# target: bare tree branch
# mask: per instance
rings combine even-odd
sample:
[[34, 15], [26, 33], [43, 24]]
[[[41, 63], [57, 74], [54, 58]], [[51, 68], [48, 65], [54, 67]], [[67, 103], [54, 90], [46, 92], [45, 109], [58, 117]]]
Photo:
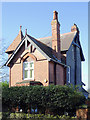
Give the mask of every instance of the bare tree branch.
[[5, 52], [7, 47], [7, 45], [3, 42], [2, 44], [2, 41], [4, 40], [0, 39], [0, 82], [3, 81], [9, 81], [9, 74], [8, 70], [9, 72], [8, 67], [4, 66], [5, 62], [7, 61], [8, 57]]

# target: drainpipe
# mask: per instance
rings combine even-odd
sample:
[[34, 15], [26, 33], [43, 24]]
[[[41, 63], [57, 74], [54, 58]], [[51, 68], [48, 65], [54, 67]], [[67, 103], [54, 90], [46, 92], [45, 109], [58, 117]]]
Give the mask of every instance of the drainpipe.
[[70, 83], [70, 66], [67, 66], [68, 68], [69, 80], [68, 82]]
[[50, 62], [52, 60], [57, 63], [63, 65], [63, 66], [68, 68], [69, 70], [68, 72], [69, 76], [69, 84], [71, 80], [70, 81], [70, 66], [68, 65], [66, 65], [60, 62], [53, 59], [50, 59]]

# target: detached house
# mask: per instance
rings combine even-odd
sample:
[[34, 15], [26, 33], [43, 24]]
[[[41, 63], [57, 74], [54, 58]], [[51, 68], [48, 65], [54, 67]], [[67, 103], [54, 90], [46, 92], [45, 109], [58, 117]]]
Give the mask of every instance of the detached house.
[[33, 85], [37, 85], [35, 84], [47, 86], [51, 84], [58, 85], [70, 84], [77, 85], [81, 86], [81, 90], [85, 91], [82, 87], [84, 84], [82, 81], [81, 76], [81, 62], [84, 61], [85, 61], [82, 49], [79, 38], [79, 30], [76, 24], [74, 24], [71, 28], [71, 32], [62, 34], [60, 34], [60, 24], [58, 20], [58, 14], [55, 10], [53, 13], [53, 19], [51, 23], [52, 29], [52, 36], [48, 37], [40, 38], [41, 39], [36, 39], [28, 34], [27, 33], [27, 29], [24, 37], [20, 25], [20, 29], [19, 33], [15, 39], [5, 52], [7, 53], [9, 58], [5, 64], [7, 66], [10, 68], [10, 74], [9, 87], [14, 86]]

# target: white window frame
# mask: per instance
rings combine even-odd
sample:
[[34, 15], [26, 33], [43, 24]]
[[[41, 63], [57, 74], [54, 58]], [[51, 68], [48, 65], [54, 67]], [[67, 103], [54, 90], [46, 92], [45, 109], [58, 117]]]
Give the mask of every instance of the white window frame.
[[[23, 79], [26, 80], [34, 80], [34, 61], [29, 61], [31, 62], [23, 62]], [[27, 78], [25, 78], [25, 70], [29, 71], [27, 73]], [[32, 78], [30, 78], [30, 70], [33, 70], [32, 74]], [[30, 63], [33, 63], [33, 67], [31, 69], [30, 67]], [[27, 63], [27, 68], [25, 68], [25, 63]]]

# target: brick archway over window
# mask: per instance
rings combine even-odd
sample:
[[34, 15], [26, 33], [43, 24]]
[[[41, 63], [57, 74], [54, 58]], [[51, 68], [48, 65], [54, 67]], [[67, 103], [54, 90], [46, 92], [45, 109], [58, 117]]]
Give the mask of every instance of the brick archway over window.
[[35, 56], [29, 53], [26, 53], [22, 58], [22, 59], [24, 62], [27, 57], [31, 57], [32, 59], [36, 61], [37, 59]]
[[30, 57], [34, 60], [32, 61], [36, 61], [37, 59], [34, 55], [28, 52], [26, 53], [21, 57], [21, 61], [22, 67], [21, 66], [22, 76], [22, 81], [24, 79], [23, 72], [23, 62], [29, 57]]

